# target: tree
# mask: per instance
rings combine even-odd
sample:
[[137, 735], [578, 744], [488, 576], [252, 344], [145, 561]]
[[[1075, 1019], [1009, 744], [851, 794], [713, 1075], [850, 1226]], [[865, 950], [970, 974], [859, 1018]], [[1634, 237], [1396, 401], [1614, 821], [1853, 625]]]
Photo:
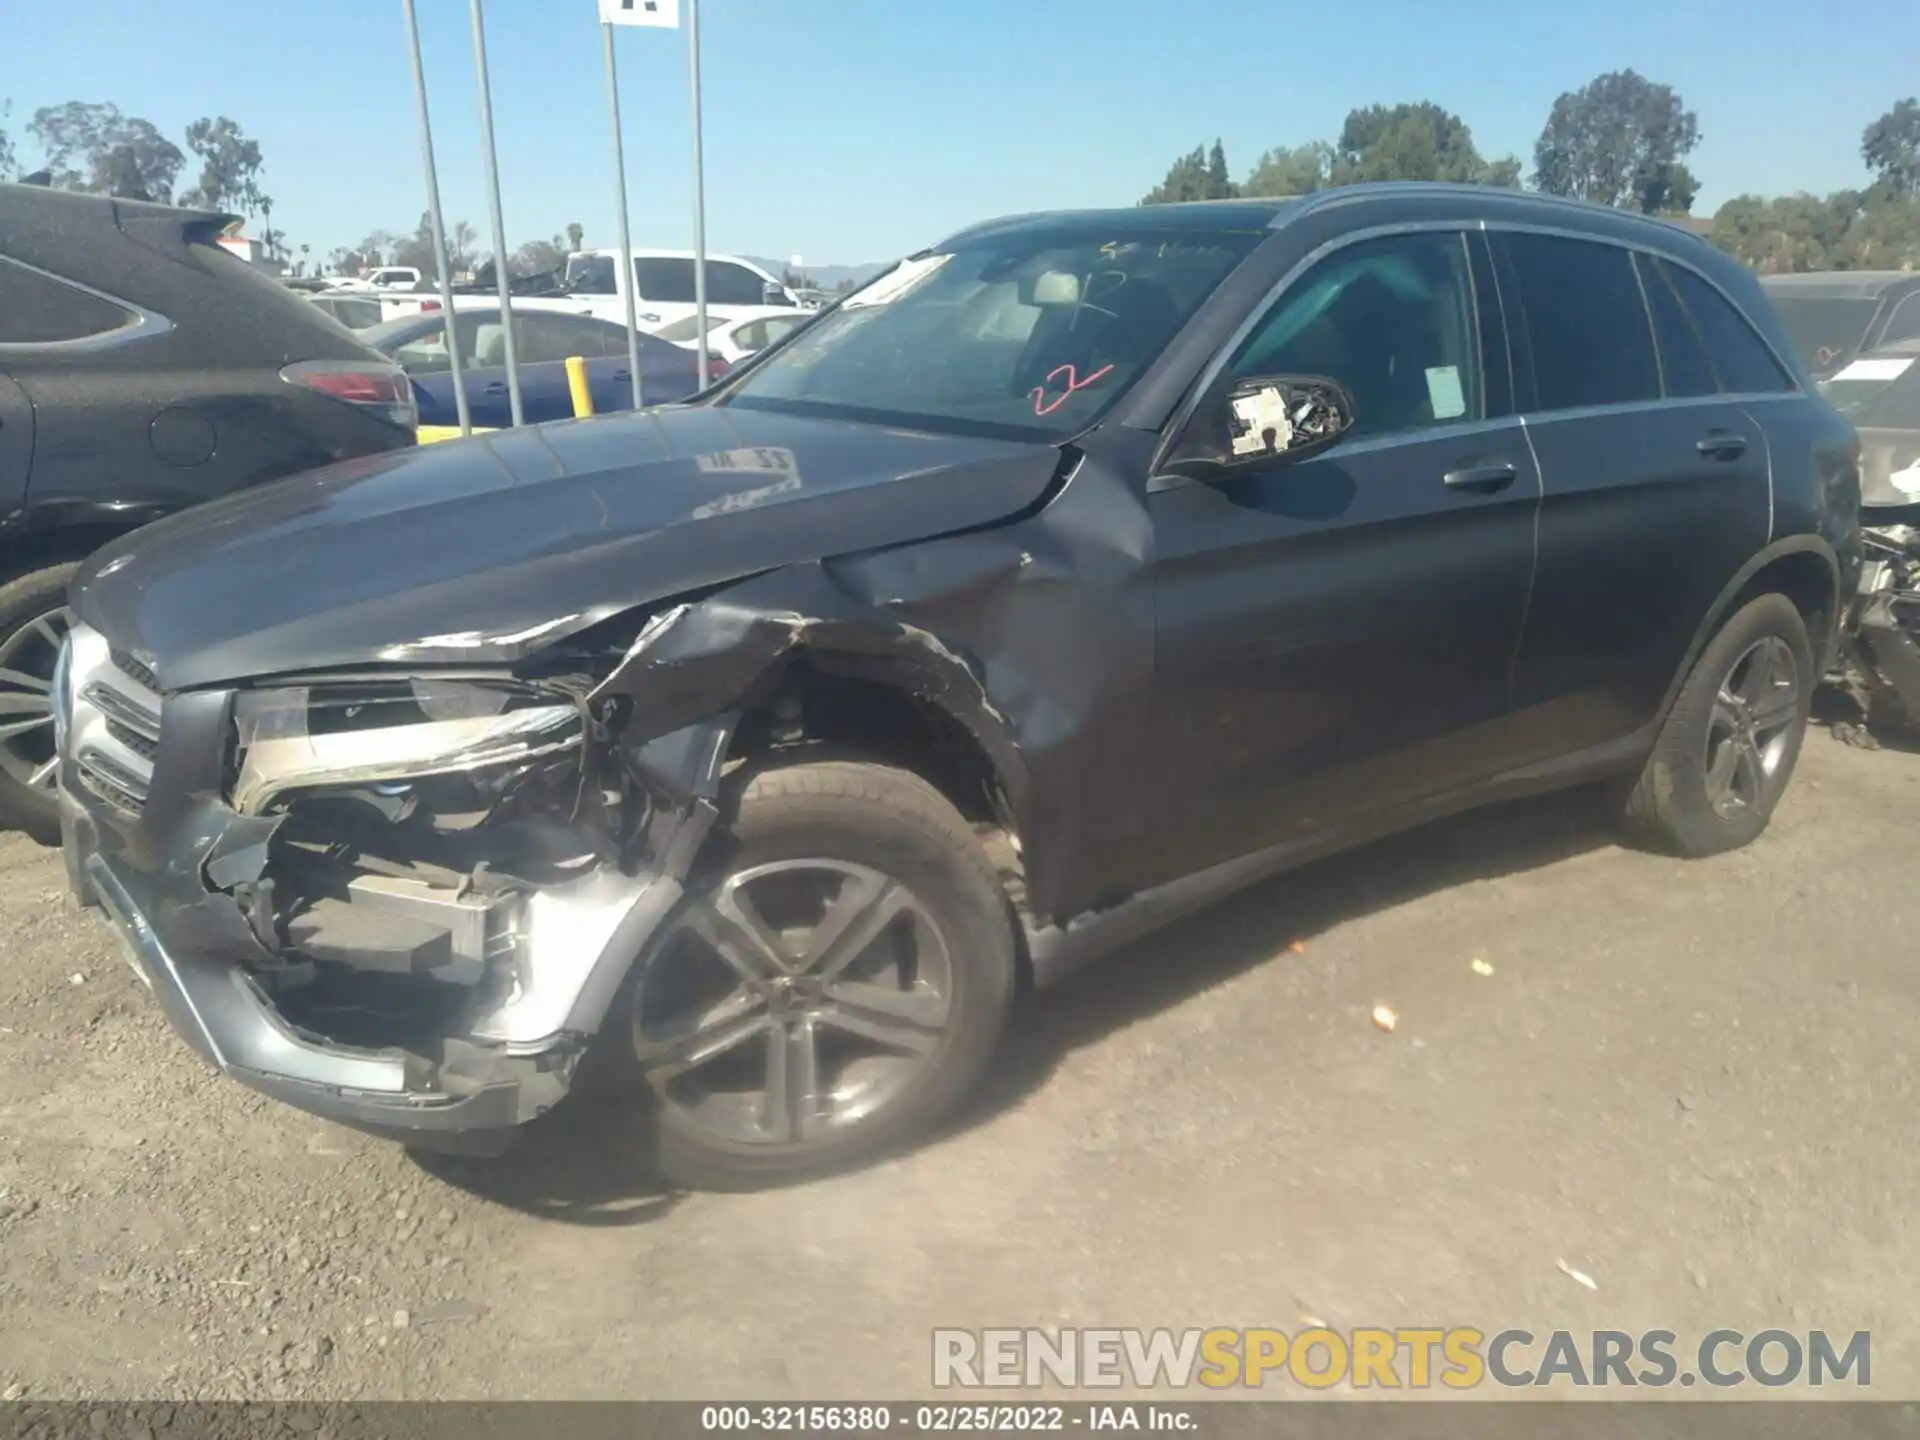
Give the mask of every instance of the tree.
[[1909, 199], [1920, 195], [1920, 100], [1908, 98], [1900, 101], [1864, 130], [1861, 147], [1861, 158], [1876, 175], [1878, 183], [1886, 195], [1894, 199]]
[[349, 255], [361, 262], [354, 269], [373, 268], [397, 262], [396, 257], [403, 240], [391, 232], [375, 231], [366, 236]]
[[185, 161], [185, 155], [148, 120], [124, 116], [115, 105], [71, 101], [58, 106], [40, 108], [28, 129], [43, 150], [52, 185], [127, 198], [170, 201], [174, 182]]
[[250, 217], [261, 210], [266, 199], [258, 183], [263, 161], [259, 143], [247, 137], [235, 122], [223, 116], [216, 119], [202, 118], [193, 122], [186, 131], [187, 148], [202, 162], [198, 182], [180, 196], [182, 204], [224, 211], [236, 211]]
[[1699, 185], [1683, 161], [1699, 142], [1697, 118], [1671, 86], [1653, 83], [1630, 69], [1601, 75], [1577, 91], [1564, 92], [1556, 100], [1535, 147], [1535, 185], [1544, 192], [1653, 213], [1688, 212]]
[[1217, 138], [1210, 155], [1205, 147], [1199, 147], [1174, 162], [1163, 181], [1141, 200], [1142, 205], [1231, 198], [1236, 192], [1228, 174], [1223, 144]]
[[578, 251], [582, 248], [584, 236], [584, 227], [578, 222], [571, 222], [566, 227], [566, 234], [569, 252]]
[[1762, 274], [1825, 270], [1920, 268], [1920, 199], [1895, 199], [1877, 187], [1869, 191], [1844, 190], [1825, 197], [1804, 193], [1779, 197], [1739, 196], [1725, 203], [1714, 216], [1713, 242]]
[[[0, 181], [11, 179], [16, 172], [16, 154], [12, 141], [4, 128], [0, 128]], [[11, 101], [0, 102], [0, 119], [11, 115]]]
[[1467, 122], [1431, 101], [1384, 106], [1375, 105], [1349, 112], [1336, 145], [1329, 183], [1337, 185], [1373, 181], [1410, 180], [1479, 183], [1489, 170], [1475, 147]]
[[[390, 264], [419, 269], [424, 277], [438, 278], [440, 269], [435, 257], [430, 213], [423, 212], [413, 235], [394, 241]], [[446, 236], [450, 271], [455, 274], [472, 271], [478, 258], [475, 249], [477, 236], [472, 226], [464, 221], [457, 221], [450, 227]]]
[[524, 276], [537, 275], [561, 269], [565, 265], [564, 236], [556, 235], [550, 240], [532, 240], [520, 246], [511, 259], [510, 266], [512, 273]]
[[1275, 148], [1262, 154], [1239, 190], [1248, 197], [1284, 197], [1304, 195], [1326, 187], [1329, 183], [1335, 150], [1327, 142], [1315, 141], [1298, 146]]

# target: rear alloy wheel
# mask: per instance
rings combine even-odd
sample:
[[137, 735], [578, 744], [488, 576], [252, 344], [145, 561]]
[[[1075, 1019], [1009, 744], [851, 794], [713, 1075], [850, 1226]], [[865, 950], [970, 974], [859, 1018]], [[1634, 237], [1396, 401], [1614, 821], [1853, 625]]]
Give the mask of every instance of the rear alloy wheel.
[[1625, 808], [1628, 825], [1656, 847], [1693, 858], [1713, 855], [1748, 844], [1763, 832], [1789, 781], [1803, 740], [1811, 704], [1815, 668], [1805, 624], [1793, 602], [1780, 594], [1757, 596], [1729, 618], [1700, 655], [1684, 683]]
[[651, 943], [631, 989], [629, 1052], [658, 1107], [663, 1169], [690, 1188], [737, 1188], [816, 1175], [862, 1159], [935, 1124], [975, 1081], [1002, 1029], [1013, 987], [1012, 936], [1005, 903], [974, 834], [943, 797], [915, 776], [872, 764], [816, 763], [762, 773], [747, 785], [715, 858], [691, 880], [687, 901]]
[[66, 586], [77, 566], [66, 564], [31, 573], [0, 588], [0, 826], [19, 830], [46, 844], [58, 843], [59, 833], [55, 789], [57, 766], [52, 686], [55, 665], [74, 618], [65, 603]]

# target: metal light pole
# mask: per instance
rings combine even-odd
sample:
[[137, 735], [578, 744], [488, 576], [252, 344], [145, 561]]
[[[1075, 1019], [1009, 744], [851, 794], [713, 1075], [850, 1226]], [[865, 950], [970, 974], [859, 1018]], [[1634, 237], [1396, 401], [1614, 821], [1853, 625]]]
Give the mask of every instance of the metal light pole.
[[615, 58], [614, 25], [603, 21], [605, 64], [611, 102], [614, 150], [617, 174], [618, 230], [622, 268], [620, 291], [624, 294], [632, 400], [635, 410], [642, 408], [642, 382], [636, 308], [636, 284], [630, 236], [628, 200], [619, 91]]
[[688, 0], [688, 14], [694, 194], [695, 250], [695, 290], [698, 368], [698, 379], [701, 390], [706, 389], [710, 382], [709, 352], [707, 345], [706, 233], [705, 224], [700, 75], [699, 0]]
[[415, 5], [415, 0], [402, 0], [410, 45], [421, 130], [428, 195], [431, 232], [438, 258], [439, 285], [445, 314], [445, 334], [450, 376], [459, 426], [463, 435], [471, 436], [471, 420], [456, 337], [452, 286], [431, 130], [430, 118]]
[[482, 0], [469, 0], [485, 146], [486, 173], [489, 190], [497, 288], [502, 312], [511, 426], [518, 427], [525, 423], [511, 310], [508, 262], [498, 176], [496, 148], [486, 50]]

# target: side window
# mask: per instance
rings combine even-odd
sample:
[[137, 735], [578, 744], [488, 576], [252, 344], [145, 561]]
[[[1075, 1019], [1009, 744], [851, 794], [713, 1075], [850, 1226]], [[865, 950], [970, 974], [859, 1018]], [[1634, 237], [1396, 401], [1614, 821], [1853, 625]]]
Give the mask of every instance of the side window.
[[1274, 305], [1235, 356], [1225, 378], [1230, 381], [1261, 375], [1292, 374], [1326, 376], [1342, 382], [1352, 394], [1356, 410], [1355, 436], [1386, 434], [1481, 418], [1485, 414], [1473, 311], [1473, 295], [1463, 235], [1432, 232], [1385, 237], [1340, 249], [1305, 274]]
[[1884, 344], [1897, 340], [1920, 338], [1920, 290], [1903, 297], [1890, 315], [1879, 343]]
[[710, 304], [757, 306], [765, 304], [764, 289], [766, 282], [762, 277], [740, 265], [709, 260], [706, 269], [708, 300]]
[[1712, 284], [1690, 269], [1664, 261], [1660, 262], [1706, 342], [1725, 391], [1733, 393], [1790, 393], [1796, 385], [1740, 311]]
[[36, 345], [83, 339], [119, 330], [133, 323], [136, 317], [126, 309], [46, 275], [0, 258], [0, 345]]
[[1719, 386], [1706, 347], [1656, 259], [1640, 254], [1635, 259], [1654, 324], [1667, 396], [1677, 398], [1693, 398], [1716, 395]]
[[1520, 317], [1509, 311], [1509, 321], [1524, 324], [1532, 357], [1537, 407], [1547, 411], [1660, 399], [1661, 385], [1650, 322], [1629, 251], [1605, 243], [1511, 232], [1500, 237], [1518, 293]]
[[763, 320], [742, 326], [734, 332], [734, 342], [744, 353], [753, 354], [767, 345], [767, 323]]
[[640, 297], [648, 301], [660, 303], [695, 303], [693, 263], [690, 259], [659, 257], [637, 257], [633, 263]]

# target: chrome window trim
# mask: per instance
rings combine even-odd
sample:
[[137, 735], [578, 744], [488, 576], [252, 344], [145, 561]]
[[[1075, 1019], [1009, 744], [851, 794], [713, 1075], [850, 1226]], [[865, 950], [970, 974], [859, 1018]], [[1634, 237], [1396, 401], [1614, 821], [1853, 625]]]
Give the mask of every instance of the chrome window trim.
[[20, 355], [89, 353], [142, 338], [155, 337], [168, 333], [175, 327], [169, 319], [130, 301], [11, 256], [0, 255], [0, 265], [13, 266], [61, 286], [115, 306], [129, 316], [129, 323], [83, 336], [51, 341], [0, 341], [0, 356]]
[[[1710, 397], [1660, 398], [1570, 409], [1521, 408], [1516, 373], [1513, 400], [1516, 414], [1544, 420], [1565, 416], [1599, 414], [1708, 400], [1745, 402], [1805, 398], [1795, 371], [1732, 295], [1702, 268], [1658, 245], [1553, 224], [1484, 217], [1394, 222], [1351, 231], [1322, 243], [1290, 267], [1267, 291], [1209, 361], [1163, 431], [1149, 468], [1149, 491], [1163, 478], [1161, 468], [1177, 439], [1236, 352], [1275, 303], [1310, 267], [1349, 245], [1390, 236], [1450, 231], [1464, 235], [1476, 229], [1489, 236], [1498, 233], [1528, 233], [1612, 246], [1686, 268], [1724, 298], [1779, 365], [1791, 388], [1783, 391], [1753, 392], [1722, 391]], [[1497, 261], [1490, 255], [1510, 360], [1513, 319], [1506, 304]], [[1372, 195], [1355, 194], [1292, 212], [1290, 220], [1344, 203], [1380, 198]], [[1658, 337], [1654, 336], [1655, 356], [1659, 363]], [[1673, 226], [1675, 233], [1699, 239]], [[1344, 442], [1327, 453], [1344, 449]]]
[[[1710, 275], [1692, 262], [1653, 244], [1612, 236], [1603, 236], [1564, 227], [1502, 219], [1480, 222], [1480, 228], [1488, 233], [1529, 233], [1595, 244], [1609, 245], [1670, 263], [1692, 272], [1725, 300], [1781, 368], [1791, 389], [1778, 392], [1718, 392], [1721, 399], [1740, 398], [1747, 394], [1764, 395], [1804, 394], [1795, 373], [1795, 366], [1782, 355], [1734, 297]], [[1556, 415], [1559, 411], [1540, 411], [1535, 413]]]

